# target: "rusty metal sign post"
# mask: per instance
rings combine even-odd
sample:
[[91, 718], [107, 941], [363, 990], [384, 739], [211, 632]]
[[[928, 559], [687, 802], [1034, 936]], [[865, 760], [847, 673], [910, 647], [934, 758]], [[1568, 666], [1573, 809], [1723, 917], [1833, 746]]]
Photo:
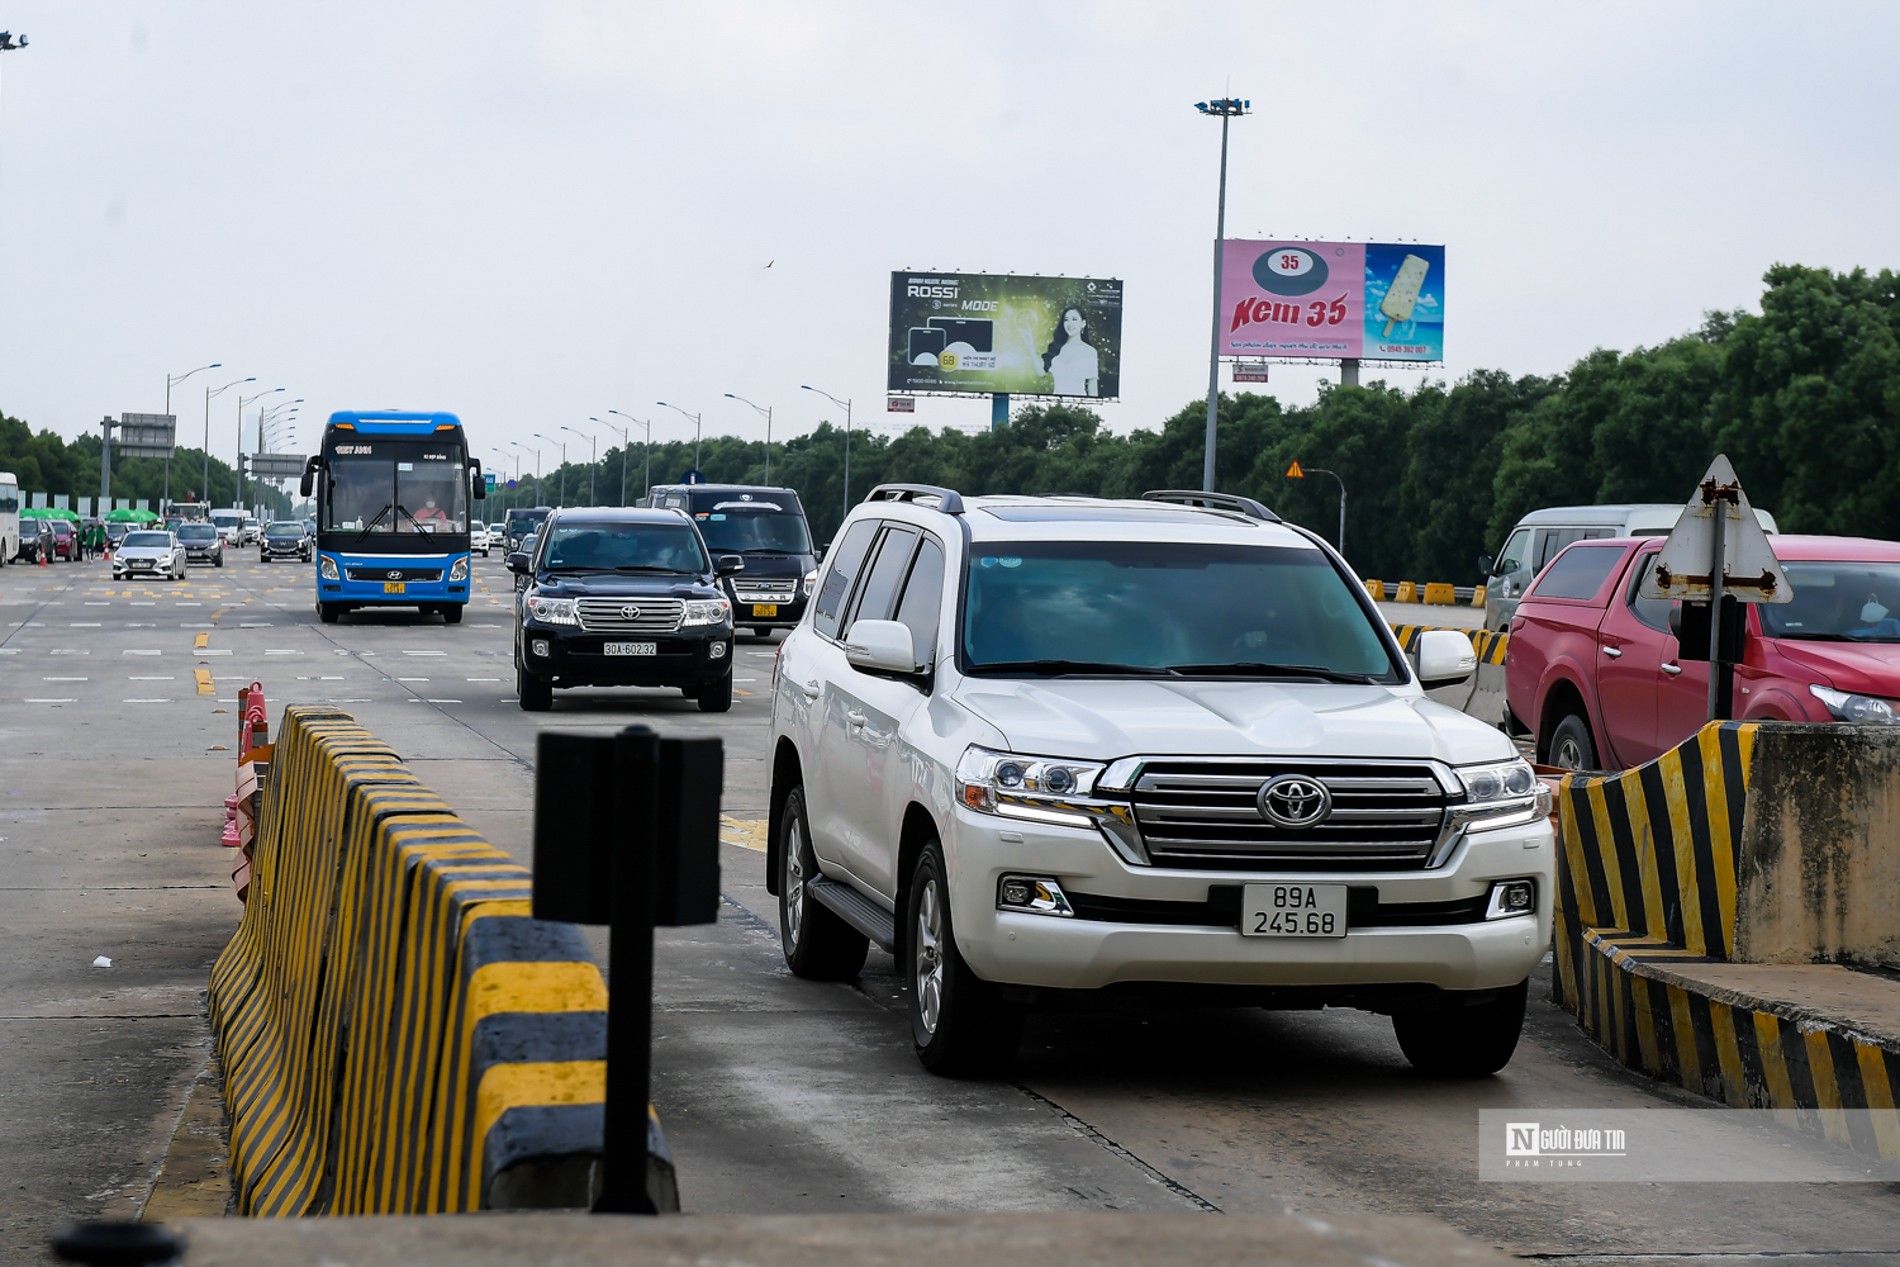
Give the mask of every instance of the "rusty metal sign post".
[[[1717, 454], [1639, 589], [1644, 598], [1682, 600], [1686, 609], [1678, 639], [1687, 643], [1702, 626], [1685, 618], [1690, 606], [1705, 605], [1708, 613], [1709, 720], [1722, 720], [1732, 709], [1732, 657], [1740, 656], [1741, 646], [1724, 646], [1723, 631], [1733, 623], [1723, 617], [1725, 603], [1787, 603], [1794, 597], [1792, 589], [1728, 458]], [[1700, 658], [1685, 649], [1684, 659]], [[1708, 571], [1698, 571], [1706, 560]]]

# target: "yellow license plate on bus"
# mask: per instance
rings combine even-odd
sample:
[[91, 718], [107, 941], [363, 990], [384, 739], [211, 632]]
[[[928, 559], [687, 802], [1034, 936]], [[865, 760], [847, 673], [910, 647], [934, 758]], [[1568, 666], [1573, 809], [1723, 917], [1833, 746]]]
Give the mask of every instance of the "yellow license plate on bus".
[[405, 592], [405, 582], [385, 582], [383, 588], [384, 594], [401, 594]]
[[753, 604], [751, 613], [756, 617], [774, 617], [778, 615], [778, 604]]

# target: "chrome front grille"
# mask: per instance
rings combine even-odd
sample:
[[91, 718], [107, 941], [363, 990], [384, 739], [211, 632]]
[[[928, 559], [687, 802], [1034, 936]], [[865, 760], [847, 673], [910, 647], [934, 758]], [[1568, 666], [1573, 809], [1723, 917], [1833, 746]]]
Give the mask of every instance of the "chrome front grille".
[[679, 629], [684, 607], [683, 600], [668, 598], [617, 598], [589, 597], [578, 600], [578, 611], [582, 629], [588, 632], [613, 633], [669, 634]]
[[[1426, 867], [1445, 830], [1452, 799], [1426, 764], [1274, 761], [1213, 764], [1184, 761], [1145, 761], [1130, 793], [1134, 818], [1144, 847], [1156, 865], [1232, 869], [1404, 869]], [[1332, 811], [1322, 822], [1307, 828], [1285, 828], [1264, 817], [1257, 801], [1264, 783], [1283, 775], [1299, 775], [1323, 784], [1332, 796]]]
[[742, 603], [789, 603], [795, 600], [798, 590], [798, 581], [794, 578], [773, 578], [753, 580], [736, 579], [731, 582], [735, 599]]

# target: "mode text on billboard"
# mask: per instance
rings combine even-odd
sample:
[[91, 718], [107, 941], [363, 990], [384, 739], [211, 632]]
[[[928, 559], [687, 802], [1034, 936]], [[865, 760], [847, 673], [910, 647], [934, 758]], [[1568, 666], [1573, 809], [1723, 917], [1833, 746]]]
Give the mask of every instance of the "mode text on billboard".
[[1415, 244], [1230, 240], [1223, 242], [1220, 355], [1234, 357], [1300, 357], [1434, 362], [1443, 359], [1445, 247]]
[[899, 272], [892, 274], [888, 390], [892, 392], [962, 392], [1109, 398], [1118, 397], [1123, 285], [1119, 280], [1006, 275]]

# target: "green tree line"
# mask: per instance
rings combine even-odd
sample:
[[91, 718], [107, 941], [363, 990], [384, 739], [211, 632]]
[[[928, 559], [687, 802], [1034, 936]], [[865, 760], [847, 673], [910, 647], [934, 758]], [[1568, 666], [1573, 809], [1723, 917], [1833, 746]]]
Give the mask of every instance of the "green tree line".
[[[33, 431], [26, 421], [0, 413], [0, 470], [14, 473], [23, 494], [38, 493], [96, 499], [100, 494], [100, 437], [91, 433], [69, 441], [48, 430]], [[180, 447], [175, 451], [168, 476], [172, 501], [201, 501], [216, 506], [232, 506], [237, 495], [235, 475], [231, 467], [214, 456], [208, 462], [202, 449]], [[157, 506], [167, 489], [166, 463], [160, 459], [113, 457], [111, 491], [114, 499], [146, 500]], [[288, 515], [292, 499], [268, 484], [261, 497], [247, 480], [246, 503], [262, 502], [278, 515]]]

